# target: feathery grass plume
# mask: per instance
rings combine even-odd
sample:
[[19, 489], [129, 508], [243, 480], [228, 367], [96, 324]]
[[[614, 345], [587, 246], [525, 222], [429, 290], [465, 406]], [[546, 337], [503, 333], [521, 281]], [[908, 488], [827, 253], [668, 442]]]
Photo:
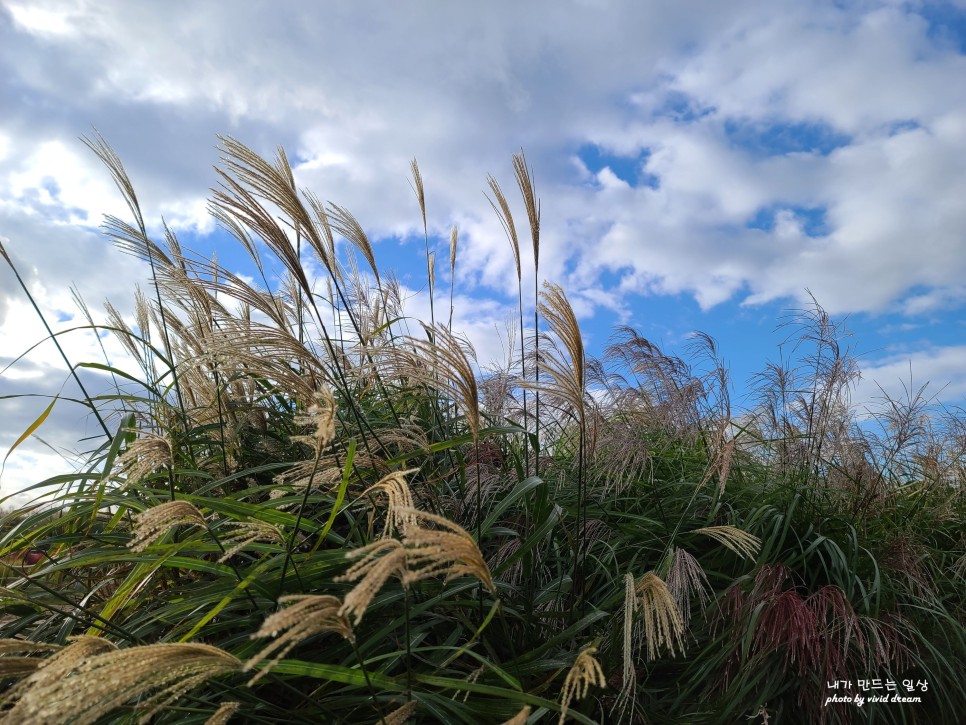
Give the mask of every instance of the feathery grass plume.
[[195, 505], [185, 500], [175, 500], [162, 503], [152, 507], [137, 515], [135, 520], [136, 526], [133, 537], [127, 546], [136, 552], [141, 552], [154, 543], [173, 527], [180, 525], [193, 525], [206, 526], [205, 518]]
[[638, 582], [635, 588], [638, 598], [638, 606], [641, 613], [642, 625], [639, 637], [645, 639], [647, 644], [647, 660], [653, 660], [658, 656], [662, 647], [666, 647], [670, 656], [674, 657], [678, 651], [684, 653], [684, 623], [676, 602], [664, 581], [653, 572], [648, 572]]
[[0, 657], [0, 680], [10, 678], [22, 677], [35, 671], [43, 663], [42, 659], [26, 656], [6, 655]]
[[330, 203], [329, 217], [331, 228], [350, 242], [362, 253], [375, 277], [377, 287], [381, 287], [382, 283], [371, 243], [360, 223], [346, 208]]
[[433, 524], [441, 528], [430, 529], [420, 526], [409, 528], [403, 539], [406, 553], [407, 569], [403, 577], [404, 584], [427, 579], [444, 574], [447, 580], [466, 575], [477, 578], [492, 594], [496, 591], [490, 572], [475, 541], [464, 529], [442, 516], [412, 509], [402, 513]]
[[0, 639], [0, 656], [4, 656], [14, 653], [20, 654], [27, 653], [45, 653], [56, 652], [60, 650], [61, 646], [57, 644], [38, 642], [9, 638]]
[[[546, 281], [542, 294], [543, 300], [539, 306], [552, 331], [563, 345], [567, 357], [561, 355], [556, 345], [550, 350], [543, 353], [539, 367], [549, 373], [551, 382], [542, 386], [544, 390], [561, 399], [570, 409], [570, 414], [575, 418], [578, 428], [577, 464], [578, 501], [577, 505], [578, 529], [582, 531], [587, 524], [586, 491], [584, 472], [586, 433], [586, 413], [585, 404], [586, 382], [586, 364], [583, 340], [575, 314], [564, 292], [558, 285]], [[578, 537], [577, 549], [573, 561], [573, 581], [577, 582], [588, 550], [582, 537]], [[583, 591], [579, 594], [583, 602]]]
[[597, 652], [597, 646], [588, 646], [579, 653], [567, 675], [561, 693], [561, 713], [557, 725], [562, 725], [565, 721], [568, 708], [572, 701], [583, 699], [587, 694], [591, 685], [602, 688], [606, 687], [606, 679], [600, 664], [593, 655]]
[[535, 269], [539, 268], [540, 207], [540, 202], [535, 193], [535, 185], [532, 180], [522, 148], [520, 153], [513, 156], [512, 161], [517, 182], [523, 197], [530, 227], [533, 246]]
[[621, 689], [615, 701], [613, 709], [617, 711], [617, 720], [621, 721], [628, 705], [633, 703], [636, 693], [636, 670], [634, 664], [635, 655], [634, 650], [633, 633], [635, 616], [638, 606], [635, 577], [630, 572], [624, 576], [625, 588], [623, 615], [622, 657], [622, 684]]
[[435, 328], [434, 301], [434, 293], [432, 281], [433, 276], [431, 255], [429, 247], [425, 197], [423, 180], [415, 157], [411, 162], [412, 181], [410, 184], [416, 196], [420, 209], [424, 230], [424, 234], [427, 262], [427, 271], [430, 282], [429, 286], [430, 302], [430, 313], [431, 317], [430, 324], [431, 328]]
[[240, 702], [225, 702], [206, 720], [204, 725], [226, 725], [232, 717], [241, 706]]
[[[512, 214], [508, 203], [497, 181], [492, 175], [488, 175], [488, 183], [498, 203], [486, 197], [496, 213], [510, 243], [515, 262], [518, 281], [518, 308], [520, 331], [520, 378], [526, 380], [525, 330], [523, 318], [522, 285], [522, 269], [519, 242]], [[524, 435], [524, 454], [525, 474], [529, 476], [530, 461], [529, 456], [529, 442], [528, 437]], [[526, 388], [523, 389], [523, 428], [528, 429], [529, 421]]]
[[237, 658], [217, 647], [194, 643], [164, 643], [131, 647], [98, 654], [75, 663], [74, 669], [55, 681], [34, 682], [24, 690], [18, 702], [6, 715], [6, 722], [71, 723], [78, 725], [91, 725], [117, 708], [133, 701], [137, 710], [146, 711], [138, 722], [147, 723], [153, 715], [207, 679], [239, 671], [243, 665]]
[[[539, 362], [541, 360], [540, 349], [539, 320], [540, 311], [539, 298], [539, 269], [540, 203], [536, 197], [535, 186], [530, 175], [522, 147], [520, 154], [514, 155], [512, 160], [517, 183], [523, 197], [530, 227], [534, 261], [534, 357], [538, 362], [534, 369], [536, 386], [535, 397], [535, 435], [538, 451], [540, 443], [540, 367]], [[539, 455], [534, 460], [535, 475], [539, 475]], [[525, 334], [521, 323], [521, 338]]]
[[285, 544], [285, 538], [280, 528], [272, 524], [257, 522], [235, 522], [228, 525], [230, 532], [220, 538], [223, 544], [230, 545], [218, 562], [222, 564], [250, 544], [255, 542]]
[[687, 629], [689, 622], [692, 596], [696, 593], [703, 608], [710, 600], [710, 595], [713, 591], [703, 567], [688, 551], [675, 546], [670, 553], [671, 564], [666, 581], [669, 590], [674, 598], [682, 618], [684, 628]]
[[754, 561], [761, 548], [761, 539], [745, 531], [729, 525], [718, 526], [704, 527], [694, 530], [690, 533], [706, 535], [716, 540], [743, 558]]
[[419, 469], [410, 469], [402, 471], [394, 471], [366, 490], [363, 495], [378, 492], [382, 492], [386, 494], [388, 501], [385, 526], [382, 534], [383, 538], [390, 536], [394, 529], [403, 535], [412, 527], [417, 525], [416, 517], [409, 512], [415, 509], [413, 496], [405, 477]]
[[418, 700], [410, 700], [392, 712], [384, 716], [381, 720], [381, 725], [404, 725], [414, 713], [418, 705]]
[[62, 648], [50, 657], [41, 661], [41, 666], [36, 669], [28, 677], [9, 688], [4, 694], [4, 698], [7, 703], [17, 703], [24, 693], [34, 688], [50, 687], [58, 684], [84, 662], [93, 656], [116, 650], [116, 645], [100, 637], [82, 636], [71, 640], [68, 645]]
[[124, 486], [138, 483], [147, 476], [160, 470], [168, 469], [174, 466], [173, 449], [171, 440], [166, 434], [157, 434], [147, 431], [141, 431], [136, 439], [116, 460], [116, 471], [126, 478]]
[[346, 581], [359, 583], [345, 596], [339, 611], [340, 615], [354, 618], [355, 625], [359, 624], [373, 598], [381, 589], [390, 576], [394, 574], [406, 585], [407, 561], [406, 549], [400, 540], [389, 538], [382, 538], [364, 546], [352, 550], [346, 553], [347, 558], [359, 560], [342, 575], [335, 578], [336, 582]]
[[325, 387], [315, 393], [313, 404], [309, 406], [305, 414], [296, 415], [294, 421], [297, 425], [314, 427], [314, 431], [309, 435], [291, 436], [291, 441], [305, 443], [311, 446], [316, 454], [320, 454], [332, 441], [335, 437], [335, 428], [336, 406], [333, 394], [329, 388]]
[[526, 725], [532, 709], [531, 706], [525, 706], [515, 715], [500, 725]]
[[479, 394], [477, 381], [468, 355], [475, 355], [468, 342], [463, 341], [444, 327], [439, 326], [431, 328], [424, 325], [429, 340], [408, 337], [405, 341], [412, 349], [399, 351], [400, 360], [406, 372], [428, 385], [440, 385], [462, 411], [475, 443], [479, 443], [480, 421]]
[[552, 382], [542, 386], [545, 391], [554, 393], [571, 407], [572, 414], [583, 429], [585, 413], [586, 360], [582, 335], [574, 312], [562, 288], [552, 282], [545, 282], [540, 311], [549, 324], [552, 331], [563, 345], [566, 357], [556, 350], [548, 351], [543, 354], [541, 369], [550, 375]]
[[39, 667], [46, 664], [47, 660], [29, 655], [34, 654], [56, 652], [61, 649], [60, 645], [13, 639], [0, 639], [0, 679], [23, 676], [32, 673]]
[[450, 275], [451, 283], [450, 306], [450, 312], [448, 326], [451, 331], [454, 312], [455, 278], [455, 269], [458, 239], [458, 227], [454, 225], [451, 230], [450, 241], [450, 259], [451, 271]]
[[290, 595], [279, 598], [279, 604], [289, 605], [267, 617], [258, 631], [250, 637], [255, 638], [274, 637], [274, 641], [248, 660], [243, 669], [246, 673], [274, 653], [272, 660], [249, 681], [249, 687], [266, 674], [298, 644], [312, 636], [326, 632], [333, 632], [351, 641], [353, 637], [351, 626], [342, 611], [343, 603], [336, 597], [329, 595]]

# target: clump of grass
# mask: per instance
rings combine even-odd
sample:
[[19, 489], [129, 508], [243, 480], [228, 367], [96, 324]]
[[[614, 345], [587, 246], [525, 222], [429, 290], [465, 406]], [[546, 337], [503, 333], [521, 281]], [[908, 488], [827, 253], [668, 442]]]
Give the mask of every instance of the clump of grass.
[[[99, 136], [89, 143], [117, 184], [133, 218], [105, 220], [107, 235], [150, 267], [150, 289], [134, 291], [133, 315], [111, 304], [102, 323], [82, 304], [92, 328], [117, 335], [139, 373], [103, 361], [84, 364], [111, 388], [80, 401], [104, 422], [104, 440], [93, 443], [83, 470], [38, 483], [51, 495], [0, 518], [0, 675], [7, 684], [0, 705], [5, 723], [153, 717], [158, 721], [524, 722], [548, 720], [643, 722], [657, 713], [670, 722], [736, 722], [765, 713], [785, 722], [842, 721], [873, 716], [820, 707], [825, 679], [869, 674], [928, 681], [931, 694], [912, 711], [899, 704], [874, 716], [901, 723], [924, 717], [950, 723], [966, 706], [955, 663], [964, 657], [963, 416], [953, 411], [932, 415], [922, 390], [883, 405], [870, 425], [858, 418], [847, 397], [857, 371], [844, 330], [815, 303], [788, 320], [793, 336], [757, 381], [758, 395], [752, 410], [732, 411], [727, 372], [712, 338], [698, 334], [683, 358], [669, 355], [631, 328], [621, 328], [601, 361], [590, 355], [564, 288], [539, 280], [540, 203], [523, 152], [510, 159], [534, 245], [534, 322], [524, 327], [524, 263], [509, 203], [492, 175], [487, 180], [491, 201], [512, 246], [518, 283], [515, 344], [504, 366], [481, 379], [470, 347], [452, 324], [458, 250], [475, 242], [450, 232], [450, 323], [404, 319], [399, 283], [378, 265], [366, 228], [346, 209], [299, 189], [284, 150], [266, 159], [234, 139], [224, 139], [211, 212], [255, 265], [245, 272], [193, 254], [163, 224], [154, 237], [120, 159]], [[422, 176], [411, 166], [426, 248], [427, 276], [434, 301], [435, 270]], [[0, 256], [14, 266], [7, 241]]]

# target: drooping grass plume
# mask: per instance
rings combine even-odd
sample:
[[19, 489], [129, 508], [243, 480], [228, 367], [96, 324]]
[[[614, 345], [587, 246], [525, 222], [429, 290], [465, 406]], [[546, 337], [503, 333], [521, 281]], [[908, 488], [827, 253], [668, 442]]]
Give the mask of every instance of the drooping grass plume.
[[149, 431], [141, 431], [137, 439], [117, 459], [117, 474], [124, 476], [126, 486], [138, 483], [148, 475], [161, 471], [167, 471], [174, 466], [174, 454], [172, 442], [169, 436], [163, 433], [153, 433]]
[[294, 422], [298, 425], [311, 427], [313, 431], [307, 435], [299, 435], [290, 437], [292, 441], [305, 443], [312, 447], [315, 454], [321, 454], [335, 438], [335, 428], [336, 406], [333, 394], [326, 386], [315, 393], [313, 402], [307, 409], [305, 414], [295, 415]]
[[58, 645], [33, 642], [15, 639], [0, 639], [0, 679], [19, 677], [32, 673], [39, 667], [46, 664], [47, 660], [33, 655], [55, 652], [62, 648]]
[[332, 632], [346, 639], [353, 639], [353, 633], [347, 618], [342, 612], [343, 604], [337, 597], [326, 595], [290, 595], [279, 598], [279, 604], [285, 606], [265, 619], [260, 629], [251, 636], [255, 638], [273, 637], [273, 641], [244, 664], [244, 671], [250, 671], [270, 656], [274, 655], [273, 659], [266, 665], [247, 684], [252, 685], [267, 674], [271, 668], [301, 642], [317, 634]]
[[678, 653], [684, 653], [684, 622], [674, 598], [664, 581], [653, 572], [649, 572], [636, 582], [635, 591], [638, 598], [638, 606], [642, 623], [640, 634], [647, 646], [647, 659], [652, 660], [659, 656], [662, 649], [666, 649], [668, 654], [673, 657]]
[[[26, 678], [16, 683], [4, 693], [5, 703], [17, 703], [25, 693], [36, 688], [42, 689], [56, 686], [81, 665], [93, 656], [115, 651], [116, 647], [113, 643], [100, 637], [83, 636], [72, 639], [66, 647], [58, 647], [53, 655], [40, 661], [40, 665]], [[0, 721], [8, 721], [9, 713]]]
[[194, 504], [184, 500], [176, 500], [162, 503], [148, 509], [137, 516], [134, 534], [128, 545], [134, 552], [142, 552], [173, 528], [182, 525], [191, 525], [206, 526], [206, 521], [203, 515]]
[[606, 688], [606, 679], [600, 664], [594, 656], [597, 651], [597, 646], [590, 646], [585, 648], [579, 653], [567, 675], [561, 693], [561, 712], [557, 725], [561, 725], [565, 722], [568, 709], [573, 701], [583, 699], [588, 693], [591, 686]]
[[402, 511], [402, 513], [415, 516], [420, 521], [432, 524], [437, 528], [413, 527], [408, 530], [402, 540], [405, 545], [407, 568], [403, 578], [404, 584], [444, 575], [447, 581], [460, 576], [471, 576], [478, 579], [492, 594], [496, 591], [490, 572], [476, 542], [464, 529], [444, 517], [417, 510]]
[[228, 525], [228, 532], [220, 537], [222, 544], [228, 547], [225, 552], [219, 559], [219, 563], [224, 563], [252, 543], [275, 543], [281, 545], [286, 543], [284, 535], [279, 527], [268, 523], [256, 521], [252, 522], [233, 522]]
[[358, 560], [343, 575], [336, 577], [335, 581], [359, 582], [345, 597], [339, 611], [340, 615], [353, 618], [355, 625], [359, 625], [373, 598], [382, 588], [389, 577], [395, 575], [405, 585], [407, 581], [407, 552], [402, 542], [392, 538], [380, 538], [365, 546], [350, 550], [345, 557]]
[[727, 525], [704, 527], [694, 530], [690, 533], [702, 534], [713, 538], [743, 558], [754, 560], [761, 548], [761, 540], [757, 537], [733, 526]]
[[674, 547], [670, 553], [671, 564], [666, 579], [667, 586], [680, 612], [684, 628], [688, 629], [692, 598], [696, 595], [702, 608], [708, 604], [710, 595], [713, 591], [704, 569], [694, 556], [682, 548]]
[[54, 681], [48, 679], [35, 681], [25, 688], [15, 706], [6, 713], [5, 721], [12, 723], [45, 722], [90, 725], [127, 703], [132, 703], [136, 710], [144, 713], [138, 722], [145, 723], [156, 713], [206, 680], [242, 670], [242, 662], [218, 647], [194, 643], [164, 643], [131, 647], [98, 654], [76, 662], [73, 670]]
[[389, 537], [394, 531], [404, 536], [417, 522], [416, 516], [412, 512], [415, 508], [412, 492], [406, 479], [407, 475], [414, 473], [416, 469], [392, 472], [367, 489], [363, 495], [378, 493], [385, 493], [388, 501], [385, 525], [383, 531], [383, 537]]

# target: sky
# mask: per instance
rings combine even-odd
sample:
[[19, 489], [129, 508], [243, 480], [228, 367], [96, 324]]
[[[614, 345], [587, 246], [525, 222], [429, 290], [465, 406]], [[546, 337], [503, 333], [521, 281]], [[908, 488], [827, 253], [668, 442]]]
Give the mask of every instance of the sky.
[[[459, 228], [454, 326], [474, 342], [481, 365], [503, 358], [500, 332], [516, 310], [516, 272], [510, 246], [485, 196], [487, 173], [500, 180], [521, 231], [525, 284], [533, 285], [533, 261], [510, 159], [523, 148], [541, 203], [540, 279], [560, 283], [577, 313], [589, 352], [600, 354], [617, 325], [630, 325], [672, 353], [682, 353], [692, 331], [710, 333], [731, 369], [736, 408], [749, 404], [750, 377], [779, 356], [780, 322], [813, 298], [850, 329], [863, 377], [852, 397], [859, 405], [927, 383], [936, 403], [956, 407], [966, 400], [966, 1], [816, 0], [561, 0], [523, 3], [222, 1], [0, 0], [0, 241], [47, 318], [59, 330], [86, 325], [71, 294], [74, 288], [100, 320], [105, 298], [129, 312], [135, 286], [148, 284], [140, 262], [115, 250], [99, 229], [104, 214], [128, 214], [108, 172], [79, 139], [97, 129], [118, 153], [133, 181], [151, 230], [166, 221], [187, 247], [241, 269], [243, 257], [208, 215], [206, 197], [216, 184], [217, 134], [233, 136], [266, 156], [284, 146], [299, 185], [352, 211], [373, 240], [379, 268], [397, 271], [413, 315], [428, 318], [422, 221], [409, 181], [409, 160], [417, 158], [424, 179], [430, 243], [446, 261], [451, 226]], [[0, 260], [0, 399], [0, 421], [1, 457], [55, 396], [79, 394], [12, 273]], [[97, 423], [81, 407], [62, 400], [33, 437], [7, 456], [0, 481], [2, 497], [64, 470], [98, 433]], [[72, 362], [122, 359], [119, 344], [83, 329], [58, 336]], [[439, 264], [436, 286], [449, 293], [449, 265]]]

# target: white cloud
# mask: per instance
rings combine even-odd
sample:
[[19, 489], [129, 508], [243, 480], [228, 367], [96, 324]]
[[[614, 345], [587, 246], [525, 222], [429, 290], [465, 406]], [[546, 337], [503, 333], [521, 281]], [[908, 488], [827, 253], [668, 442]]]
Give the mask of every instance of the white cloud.
[[[516, 295], [516, 272], [508, 242], [481, 193], [491, 172], [501, 181], [515, 211], [525, 271], [532, 269], [532, 249], [509, 158], [525, 146], [542, 202], [541, 276], [563, 282], [584, 320], [603, 308], [622, 316], [638, 295], [690, 294], [705, 310], [735, 298], [752, 305], [814, 292], [830, 312], [868, 311], [931, 314], [963, 305], [966, 172], [959, 161], [966, 151], [966, 58], [906, 2], [638, 2], [510, 3], [387, 5], [375, 16], [355, 2], [266, 4], [253, 2], [57, 2], [8, 0], [0, 9], [0, 103], [0, 233], [44, 311], [54, 319], [70, 310], [68, 283], [76, 281], [94, 308], [102, 297], [123, 298], [145, 274], [133, 260], [116, 254], [90, 230], [105, 212], [128, 216], [111, 178], [76, 138], [95, 126], [115, 145], [137, 189], [148, 221], [203, 235], [213, 229], [203, 201], [214, 184], [215, 133], [231, 134], [266, 154], [284, 144], [301, 185], [352, 210], [373, 236], [422, 234], [418, 208], [407, 182], [410, 158], [417, 157], [425, 179], [429, 230], [446, 239], [451, 223], [460, 225], [459, 295], [475, 313], [459, 320], [487, 352], [501, 344], [493, 332]], [[34, 340], [8, 270], [0, 269], [0, 350], [19, 350]], [[592, 171], [575, 154], [588, 142], [625, 157], [644, 155], [654, 186], [631, 187], [610, 168]], [[820, 231], [809, 228], [808, 213], [824, 214]]]
[[914, 393], [923, 385], [927, 385], [925, 393], [928, 400], [962, 400], [966, 395], [966, 378], [962, 373], [963, 362], [966, 358], [966, 344], [935, 347], [903, 354], [893, 354], [874, 363], [861, 366], [862, 378], [852, 399], [867, 405], [874, 405], [874, 401], [881, 399], [884, 393], [894, 399], [904, 399], [908, 390]]

